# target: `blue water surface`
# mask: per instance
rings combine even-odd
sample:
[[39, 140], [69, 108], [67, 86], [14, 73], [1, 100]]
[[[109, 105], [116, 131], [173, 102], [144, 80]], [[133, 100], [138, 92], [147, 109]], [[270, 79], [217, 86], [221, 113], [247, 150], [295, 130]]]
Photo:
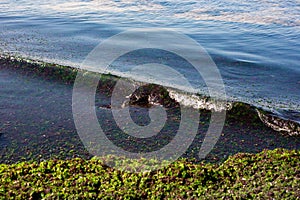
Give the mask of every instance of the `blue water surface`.
[[[241, 101], [271, 110], [285, 118], [292, 119], [300, 122], [300, 10], [300, 3], [296, 0], [243, 1], [231, 0], [189, 0], [185, 1], [175, 0], [151, 0], [147, 1], [127, 0], [76, 0], [72, 1], [60, 0], [49, 1], [17, 0], [0, 0], [0, 52], [21, 55], [21, 56], [78, 67], [85, 58], [99, 43], [112, 36], [128, 29], [153, 27], [162, 28], [169, 28], [189, 36], [203, 46], [215, 62], [221, 73], [229, 100]], [[184, 70], [190, 80], [197, 85], [198, 77], [194, 77], [194, 72], [183, 64], [180, 70]], [[134, 60], [142, 59], [132, 54], [129, 60], [119, 63], [120, 70], [130, 64], [134, 65]]]

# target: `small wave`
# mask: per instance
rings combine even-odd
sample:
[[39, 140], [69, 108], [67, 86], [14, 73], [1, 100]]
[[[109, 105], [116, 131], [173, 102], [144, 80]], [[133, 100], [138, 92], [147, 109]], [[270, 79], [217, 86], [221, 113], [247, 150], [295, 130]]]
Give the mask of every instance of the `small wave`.
[[[164, 87], [154, 84], [148, 84], [148, 89], [152, 91], [145, 97], [146, 92], [142, 92], [138, 93], [138, 100], [143, 99], [143, 98], [147, 100], [147, 106], [155, 105], [159, 104], [160, 105], [165, 106], [165, 102], [169, 102], [169, 99], [173, 99], [182, 106], [190, 107], [196, 109], [205, 110], [215, 112], [220, 112], [225, 111], [230, 113], [228, 114], [235, 117], [233, 118], [241, 117], [252, 118], [248, 121], [252, 121], [258, 119], [264, 124], [274, 130], [290, 136], [296, 136], [300, 135], [300, 124], [294, 121], [280, 117], [280, 116], [270, 112], [246, 103], [240, 102], [228, 102], [223, 100], [219, 100], [197, 94], [189, 93], [171, 88], [166, 88], [168, 95], [167, 100], [164, 93], [162, 96], [161, 93], [153, 92], [152, 89], [155, 88], [155, 91], [164, 91], [160, 88]], [[134, 85], [139, 85], [136, 81]], [[163, 99], [160, 98], [164, 95]], [[154, 101], [150, 100], [154, 98]]]
[[168, 89], [169, 94], [171, 98], [175, 99], [175, 101], [176, 101], [182, 105], [185, 106], [191, 107], [195, 109], [201, 109], [213, 111], [218, 112], [224, 111], [228, 110], [232, 108], [232, 104], [229, 102], [228, 102], [221, 100], [217, 100], [204, 96], [202, 96], [195, 94], [180, 92], [173, 89]]
[[300, 135], [300, 126], [298, 123], [291, 120], [284, 119], [274, 115], [275, 114], [269, 113], [267, 113], [256, 109], [257, 112], [259, 117], [264, 124], [276, 131], [286, 133], [291, 136]]
[[278, 115], [250, 105], [246, 103], [238, 102], [228, 102], [217, 100], [212, 99], [208, 97], [198, 95], [179, 92], [171, 89], [167, 89], [171, 98], [175, 99], [176, 101], [182, 105], [194, 108], [195, 109], [202, 109], [216, 112], [227, 111], [231, 111], [234, 105], [238, 104], [243, 105], [238, 109], [244, 109], [244, 112], [251, 113], [253, 109], [255, 109], [260, 120], [267, 126], [271, 128], [276, 131], [292, 136], [300, 135], [300, 124], [294, 121], [287, 119], [283, 118]]
[[[191, 107], [195, 109], [206, 110], [214, 112], [228, 111], [229, 115], [238, 115], [241, 113], [246, 113], [246, 116], [250, 118], [259, 118], [262, 123], [271, 128], [275, 130], [286, 134], [290, 136], [300, 136], [300, 124], [295, 121], [285, 118], [281, 116], [275, 112], [271, 112], [247, 103], [232, 101], [227, 101], [215, 99], [199, 94], [191, 93], [180, 90], [173, 88], [158, 85], [158, 88], [162, 87], [166, 89], [169, 97], [177, 102], [182, 106]], [[10, 56], [8, 55], [0, 55], [0, 60], [2, 64], [5, 63], [13, 67], [18, 66], [22, 66], [23, 69], [28, 68], [28, 69], [38, 73], [42, 73], [43, 68], [51, 67], [52, 71], [47, 70], [46, 76], [51, 76], [67, 75], [72, 80], [76, 78], [76, 73], [75, 73], [78, 69], [65, 66], [61, 66], [56, 64], [46, 63], [42, 61]], [[164, 102], [164, 99], [161, 101], [152, 96], [148, 100], [148, 104], [156, 104], [158, 102]], [[145, 85], [145, 83], [140, 82], [130, 79], [126, 78], [118, 77], [129, 81], [137, 86]], [[152, 84], [146, 83], [152, 87], [158, 84]], [[107, 75], [112, 78], [117, 78], [113, 75]], [[40, 70], [33, 70], [33, 68], [40, 68]], [[18, 65], [23, 63], [27, 63], [27, 65]], [[161, 93], [150, 93], [148, 94], [159, 94]], [[63, 80], [66, 80], [61, 77], [57, 77]], [[57, 73], [58, 71], [63, 72], [65, 73]], [[106, 109], [110, 109], [109, 105]]]

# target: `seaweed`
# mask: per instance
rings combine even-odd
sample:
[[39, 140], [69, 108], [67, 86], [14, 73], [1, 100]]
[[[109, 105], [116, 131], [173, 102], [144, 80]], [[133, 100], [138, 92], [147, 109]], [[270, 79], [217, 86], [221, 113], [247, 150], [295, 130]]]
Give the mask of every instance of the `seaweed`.
[[[62, 160], [52, 159], [38, 163], [34, 162], [21, 162], [9, 165], [1, 164], [0, 169], [1, 176], [0, 181], [0, 194], [2, 198], [11, 199], [120, 199], [215, 199], [219, 198], [228, 199], [295, 199], [300, 197], [300, 170], [299, 166], [300, 151], [280, 149], [273, 150], [265, 150], [257, 154], [250, 154], [240, 153], [230, 157], [223, 164], [200, 163], [196, 164], [183, 159], [176, 161], [170, 165], [156, 171], [152, 171], [136, 173], [131, 173], [113, 168], [108, 167], [105, 163], [112, 162], [120, 162], [120, 160], [113, 157], [106, 158], [104, 164], [104, 158], [93, 158], [89, 160], [85, 160], [78, 158], [67, 160]], [[129, 166], [134, 167], [139, 160], [121, 160], [122, 164], [127, 162]], [[155, 162], [151, 160], [147, 162]]]

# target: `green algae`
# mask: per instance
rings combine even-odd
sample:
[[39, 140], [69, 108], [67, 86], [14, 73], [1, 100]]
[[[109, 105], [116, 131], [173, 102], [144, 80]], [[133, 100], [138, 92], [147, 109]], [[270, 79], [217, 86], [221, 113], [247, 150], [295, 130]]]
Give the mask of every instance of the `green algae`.
[[[7, 199], [200, 199], [214, 199], [218, 198], [227, 199], [295, 199], [300, 197], [300, 183], [299, 179], [300, 169], [299, 165], [300, 151], [292, 150], [277, 149], [275, 150], [266, 150], [257, 154], [244, 154], [240, 153], [230, 157], [222, 164], [201, 163], [195, 164], [183, 159], [176, 161], [170, 165], [159, 170], [140, 173], [131, 173], [111, 168], [105, 165], [101, 159], [95, 158], [88, 160], [77, 158], [69, 160], [49, 160], [38, 163], [36, 162], [21, 162], [9, 165], [3, 164], [0, 165], [0, 197]], [[132, 166], [139, 160], [124, 160]], [[118, 162], [116, 158], [113, 162]]]

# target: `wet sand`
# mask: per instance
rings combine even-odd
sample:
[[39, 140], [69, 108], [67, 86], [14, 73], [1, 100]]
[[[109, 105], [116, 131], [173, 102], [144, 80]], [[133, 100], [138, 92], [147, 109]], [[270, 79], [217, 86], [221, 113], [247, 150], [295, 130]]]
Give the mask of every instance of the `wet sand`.
[[[78, 135], [73, 121], [72, 110], [72, 91], [74, 78], [62, 79], [66, 74], [57, 75], [56, 70], [48, 71], [44, 69], [36, 70], [38, 66], [15, 61], [11, 62], [1, 59], [0, 66], [0, 163], [12, 163], [24, 160], [35, 160], [39, 161], [51, 158], [56, 158], [65, 159], [75, 157], [89, 158], [92, 156], [84, 147]], [[222, 134], [213, 150], [206, 157], [207, 161], [217, 162], [225, 159], [230, 155], [240, 152], [256, 153], [266, 149], [284, 148], [289, 149], [300, 149], [300, 137], [295, 136], [293, 137], [284, 135], [267, 127], [253, 114], [251, 109], [242, 110], [238, 108], [228, 113]], [[100, 88], [96, 98], [96, 109], [99, 123], [103, 126], [107, 136], [117, 144], [128, 151], [151, 151], [159, 148], [167, 144], [176, 133], [180, 116], [177, 108], [172, 108], [168, 110], [169, 123], [155, 141], [161, 141], [157, 144], [149, 140], [147, 144], [142, 141], [132, 137], [127, 138], [117, 130], [117, 126], [113, 121], [109, 106], [110, 98], [110, 89], [109, 84]], [[209, 111], [201, 111], [198, 133], [190, 147], [183, 157], [198, 159], [198, 153], [209, 123], [210, 115]], [[130, 107], [132, 116], [138, 124], [147, 124], [149, 120], [148, 112], [147, 108]]]

